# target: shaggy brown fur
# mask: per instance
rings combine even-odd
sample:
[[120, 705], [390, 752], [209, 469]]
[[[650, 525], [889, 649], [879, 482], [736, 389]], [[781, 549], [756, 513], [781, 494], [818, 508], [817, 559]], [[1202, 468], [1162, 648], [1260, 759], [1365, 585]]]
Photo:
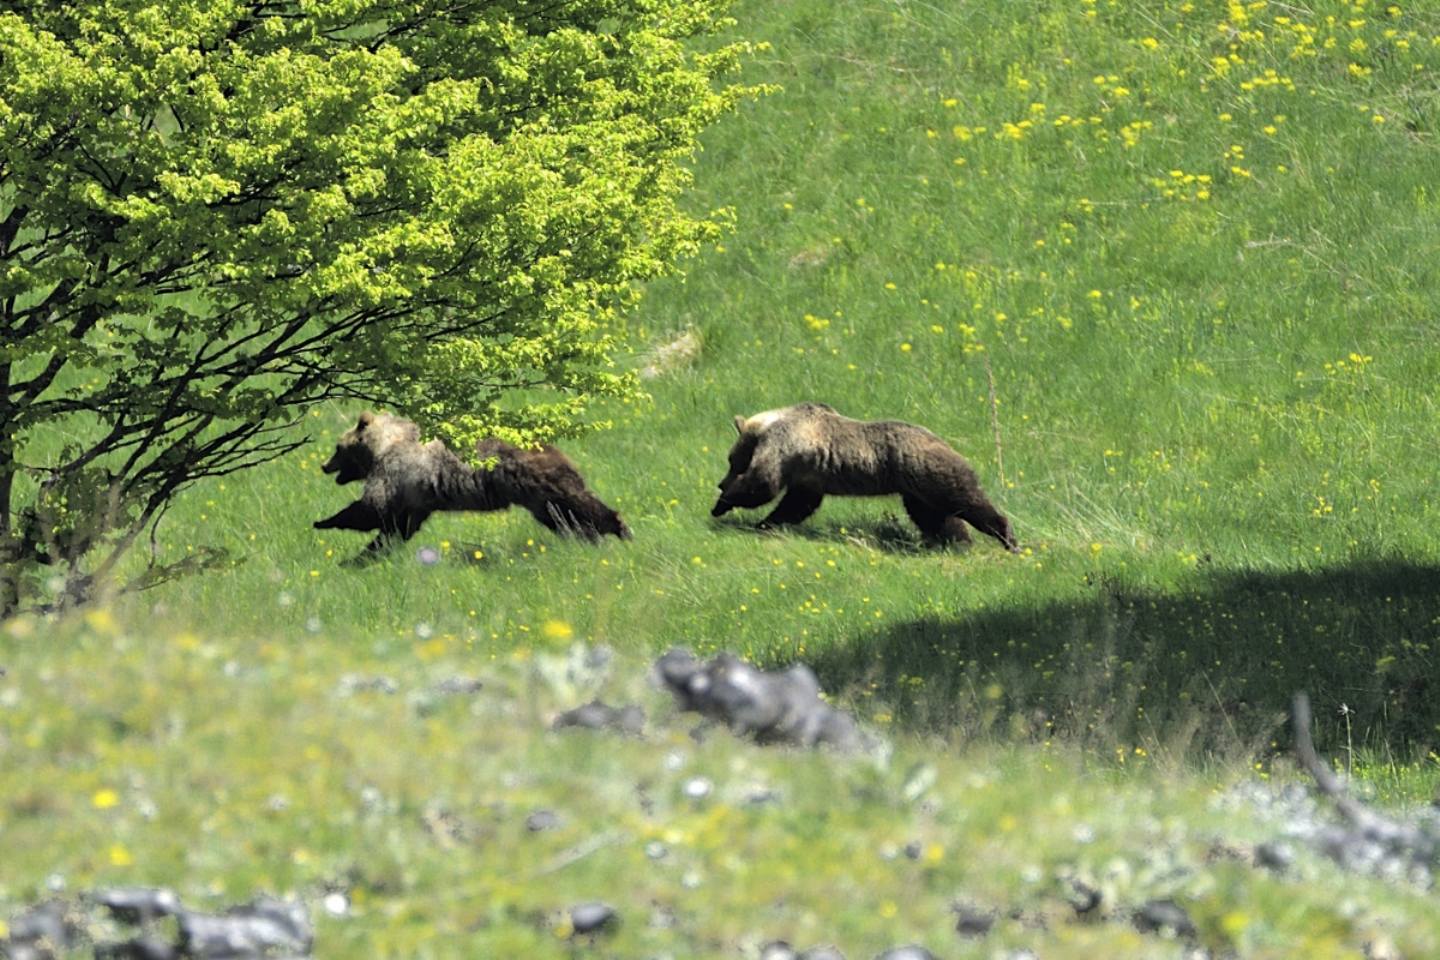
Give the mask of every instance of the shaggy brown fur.
[[1018, 549], [1009, 521], [985, 498], [974, 470], [962, 456], [929, 430], [901, 421], [859, 421], [843, 416], [824, 403], [803, 403], [734, 420], [739, 437], [729, 453], [730, 467], [711, 515], [718, 517], [735, 508], [756, 508], [774, 499], [784, 489], [785, 495], [761, 526], [799, 523], [815, 512], [826, 494], [864, 496], [900, 494], [908, 515], [929, 541], [970, 541], [966, 523], [1002, 542], [1012, 553]]
[[525, 508], [542, 524], [558, 533], [572, 533], [592, 540], [606, 534], [629, 540], [631, 533], [618, 514], [588, 489], [576, 466], [563, 452], [551, 445], [544, 445], [537, 449], [523, 449], [494, 438], [480, 441], [477, 445], [477, 454], [483, 460], [496, 462], [486, 475], [488, 481], [508, 499], [509, 503]]
[[480, 458], [494, 462], [492, 469], [470, 467], [438, 440], [421, 445], [417, 424], [397, 416], [363, 412], [356, 427], [342, 435], [331, 458], [321, 468], [326, 473], [335, 473], [337, 485], [364, 479], [365, 485], [361, 498], [330, 517], [314, 523], [314, 528], [379, 531], [367, 550], [376, 551], [392, 538], [410, 539], [432, 512], [451, 510], [495, 511], [521, 505], [552, 531], [593, 540], [607, 533], [627, 540], [631, 534], [617, 513], [591, 494], [573, 463], [553, 446], [527, 451], [497, 440], [484, 440], [476, 447]]

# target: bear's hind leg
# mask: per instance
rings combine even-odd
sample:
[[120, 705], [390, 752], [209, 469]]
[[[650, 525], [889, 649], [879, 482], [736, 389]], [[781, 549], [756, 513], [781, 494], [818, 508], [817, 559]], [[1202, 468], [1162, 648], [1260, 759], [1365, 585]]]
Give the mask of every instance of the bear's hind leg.
[[594, 541], [604, 535], [612, 535], [620, 539], [631, 539], [630, 531], [617, 512], [587, 490], [576, 496], [569, 508], [583, 536]]
[[607, 534], [623, 539], [630, 539], [630, 532], [617, 512], [608, 506], [580, 483], [577, 477], [577, 483], [556, 492], [549, 498], [528, 508], [538, 521], [553, 531], [562, 535], [574, 535], [592, 542]]
[[910, 494], [906, 494], [902, 498], [907, 513], [928, 542], [940, 544], [956, 542], [968, 544], [971, 540], [969, 532], [964, 522], [953, 513], [938, 509]]
[[776, 507], [760, 524], [762, 528], [800, 523], [817, 511], [823, 499], [823, 493], [802, 487], [793, 487], [788, 489]]
[[541, 503], [529, 512], [548, 529], [561, 536], [573, 536], [592, 542], [598, 539], [599, 533], [587, 510], [578, 508], [576, 504], [553, 500]]

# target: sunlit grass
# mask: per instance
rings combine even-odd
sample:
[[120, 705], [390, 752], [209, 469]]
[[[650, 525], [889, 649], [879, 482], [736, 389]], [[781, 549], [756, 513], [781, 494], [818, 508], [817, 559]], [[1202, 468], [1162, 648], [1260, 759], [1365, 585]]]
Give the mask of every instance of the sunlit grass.
[[[652, 403], [612, 410], [618, 428], [568, 445], [592, 486], [636, 529], [633, 544], [561, 544], [522, 514], [437, 517], [387, 564], [358, 571], [339, 567], [364, 538], [308, 526], [350, 498], [317, 469], [357, 410], [315, 411], [312, 447], [280, 463], [192, 490], [165, 519], [155, 543], [162, 562], [222, 546], [235, 564], [155, 589], [125, 607], [262, 634], [349, 631], [374, 648], [404, 652], [419, 629], [489, 655], [505, 653], [556, 617], [622, 649], [653, 652], [679, 640], [774, 662], [810, 658], [833, 689], [877, 699], [899, 720], [961, 723], [985, 703], [966, 692], [1001, 686], [1000, 710], [1086, 730], [1103, 708], [1107, 735], [1176, 739], [1195, 709], [1207, 714], [1200, 743], [1267, 744], [1294, 687], [1310, 689], [1332, 746], [1347, 704], [1350, 741], [1421, 757], [1440, 734], [1433, 693], [1439, 604], [1432, 437], [1440, 365], [1431, 300], [1440, 230], [1433, 212], [1440, 18], [1426, 10], [1329, 0], [1308, 14], [1279, 5], [1067, 3], [832, 7], [812, 2], [740, 10], [740, 30], [764, 42], [750, 71], [784, 86], [712, 133], [698, 169], [698, 205], [735, 204], [738, 230], [691, 267], [689, 279], [655, 286], [634, 323], [641, 349], [697, 336], [676, 368], [651, 382]], [[800, 530], [758, 536], [738, 514], [717, 525], [706, 515], [731, 437], [729, 417], [804, 399], [827, 400], [852, 416], [909, 418], [943, 434], [975, 461], [987, 490], [1012, 518], [1026, 550], [1017, 560], [983, 545], [937, 553], [920, 547], [895, 501], [831, 500]], [[1090, 690], [1076, 710], [1075, 671]], [[441, 562], [414, 562], [424, 546]]]
[[[1239, 775], [1288, 778], [1284, 712], [1295, 689], [1312, 694], [1322, 746], [1389, 803], [1424, 802], [1439, 784], [1440, 504], [1434, 493], [1437, 341], [1440, 14], [1419, 4], [1025, 2], [831, 4], [741, 4], [738, 31], [763, 42], [748, 79], [783, 86], [713, 131], [697, 167], [696, 209], [733, 204], [739, 227], [678, 280], [654, 286], [633, 323], [642, 353], [692, 331], [700, 346], [649, 385], [652, 402], [607, 411], [618, 427], [565, 445], [594, 489], [624, 515], [636, 539], [593, 546], [558, 541], [524, 513], [439, 516], [381, 565], [342, 568], [364, 537], [309, 527], [353, 497], [318, 469], [359, 410], [326, 408], [308, 421], [315, 443], [284, 461], [187, 492], [156, 533], [160, 563], [224, 547], [224, 565], [116, 602], [105, 621], [82, 628], [30, 621], [0, 638], [0, 663], [22, 682], [23, 702], [0, 711], [4, 896], [27, 896], [55, 869], [81, 883], [179, 879], [191, 894], [311, 887], [356, 870], [367, 913], [321, 931], [331, 955], [565, 955], [536, 916], [625, 880], [627, 921], [616, 955], [724, 955], [750, 934], [843, 942], [852, 957], [920, 939], [958, 956], [945, 907], [961, 891], [1039, 910], [1025, 867], [1140, 858], [1157, 823], [1202, 849], [1209, 789]], [[560, 652], [574, 639], [614, 646], [634, 671], [669, 645], [731, 650], [771, 666], [806, 659], [837, 698], [899, 741], [901, 761], [882, 773], [741, 747], [559, 739], [539, 733], [552, 706], [513, 662]], [[758, 534], [747, 516], [707, 517], [733, 432], [729, 418], [811, 398], [854, 416], [919, 421], [955, 443], [1015, 525], [1025, 551], [924, 549], [895, 501], [830, 500], [800, 529]], [[1373, 911], [1337, 916], [1332, 873], [1294, 884], [1221, 865], [1202, 909], [1209, 943], [1248, 956], [1356, 956], [1375, 924], [1407, 937], [1402, 956], [1436, 954], [1434, 921], [1402, 891], [1367, 892]], [[421, 720], [399, 695], [331, 696], [344, 672], [388, 674], [409, 691], [440, 675], [496, 670], [505, 690]], [[796, 804], [762, 812], [686, 808], [659, 757], [672, 748], [717, 782], [784, 781]], [[1162, 956], [1125, 928], [1064, 926], [1038, 948], [1044, 957]], [[878, 799], [929, 746], [944, 744], [940, 815]], [[586, 795], [580, 826], [553, 838], [519, 835], [525, 809]], [[426, 807], [437, 800], [486, 838], [451, 848], [423, 831]], [[624, 838], [572, 868], [543, 872], [574, 843], [610, 829]], [[689, 917], [685, 943], [646, 925], [651, 896]], [[684, 865], [651, 867], [640, 841], [674, 829]], [[1091, 821], [1102, 839], [1079, 851], [1062, 822]], [[874, 852], [919, 838], [922, 861], [887, 861]], [[640, 778], [663, 812], [640, 819], [631, 787]], [[368, 784], [398, 804], [377, 815], [358, 798]], [[707, 879], [690, 894], [679, 880], [692, 867]], [[1000, 939], [1031, 944], [1018, 925]]]

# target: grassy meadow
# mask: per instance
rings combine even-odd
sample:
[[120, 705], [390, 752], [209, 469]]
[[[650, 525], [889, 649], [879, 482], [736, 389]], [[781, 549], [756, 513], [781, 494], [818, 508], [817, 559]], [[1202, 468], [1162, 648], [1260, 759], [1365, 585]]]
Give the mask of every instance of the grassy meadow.
[[[614, 427], [564, 444], [594, 489], [624, 515], [636, 538], [595, 547], [557, 540], [525, 514], [439, 516], [383, 564], [341, 567], [366, 540], [309, 526], [355, 497], [318, 470], [359, 409], [315, 409], [307, 449], [277, 463], [191, 489], [165, 516], [152, 549], [162, 563], [224, 551], [207, 572], [165, 583], [64, 624], [28, 617], [0, 627], [0, 903], [34, 894], [57, 871], [71, 883], [166, 881], [197, 898], [345, 888], [356, 914], [321, 924], [321, 956], [571, 956], [567, 931], [545, 912], [587, 895], [623, 899], [627, 921], [597, 956], [746, 956], [771, 932], [801, 945], [832, 940], [864, 958], [891, 944], [921, 940], [942, 956], [991, 956], [998, 944], [1033, 947], [1044, 957], [1180, 957], [1181, 946], [1117, 925], [1061, 925], [1052, 913], [1063, 872], [1110, 878], [1114, 904], [1167, 895], [1190, 902], [1204, 945], [1243, 956], [1352, 957], [1383, 932], [1407, 958], [1440, 953], [1433, 903], [1404, 889], [1348, 878], [1318, 861], [1286, 880], [1206, 856], [1217, 835], [1259, 840], [1266, 828], [1215, 801], [1237, 776], [1289, 778], [1285, 706], [1303, 688], [1317, 705], [1317, 739], [1393, 803], [1430, 799], [1440, 776], [1440, 498], [1435, 493], [1440, 267], [1440, 12], [1421, 4], [1320, 0], [1308, 4], [1062, 0], [742, 3], [735, 32], [759, 42], [745, 79], [778, 88], [713, 129], [696, 164], [696, 208], [734, 207], [737, 229], [676, 279], [653, 285], [632, 321], [639, 366], [688, 335], [700, 350], [649, 382], [650, 402], [601, 411]], [[777, 535], [752, 529], [761, 513], [708, 517], [733, 433], [730, 418], [802, 400], [826, 401], [850, 416], [922, 422], [965, 452], [1025, 547], [923, 548], [895, 500], [830, 500], [803, 526]], [[651, 698], [631, 676], [672, 645], [731, 650], [771, 667], [803, 658], [837, 699], [897, 742], [888, 764], [767, 753], [716, 737], [697, 747], [674, 725], [645, 743], [542, 735], [547, 717], [595, 693]], [[479, 675], [497, 695], [420, 710], [406, 694], [337, 696], [345, 674], [393, 676], [410, 693], [446, 675]], [[990, 940], [959, 942], [944, 905], [961, 890], [1043, 923], [1006, 920]], [[550, 667], [576, 640], [614, 648], [622, 665], [591, 687], [554, 680]], [[563, 829], [530, 837], [515, 818], [546, 804], [568, 811]], [[742, 796], [751, 781], [779, 785], [786, 802], [751, 808]], [[693, 803], [680, 786], [698, 771], [718, 784], [713, 799]], [[933, 762], [935, 806], [908, 789], [913, 771]], [[652, 861], [643, 845], [657, 838], [678, 853]], [[918, 859], [880, 854], [917, 839]], [[1158, 843], [1185, 868], [1151, 862]], [[1076, 845], [1081, 820], [1098, 838]], [[662, 906], [676, 924], [646, 922]]]

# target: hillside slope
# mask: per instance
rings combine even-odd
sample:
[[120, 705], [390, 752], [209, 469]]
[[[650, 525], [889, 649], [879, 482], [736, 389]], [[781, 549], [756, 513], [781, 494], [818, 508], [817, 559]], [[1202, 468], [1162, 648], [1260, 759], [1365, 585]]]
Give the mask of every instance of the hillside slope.
[[[746, 78], [780, 87], [715, 130], [697, 164], [696, 207], [734, 206], [737, 230], [678, 280], [654, 286], [634, 319], [638, 366], [669, 356], [647, 404], [608, 410], [615, 427], [563, 445], [636, 538], [594, 546], [558, 540], [522, 513], [439, 516], [380, 565], [341, 567], [365, 538], [310, 527], [353, 497], [318, 469], [358, 410], [317, 409], [304, 453], [187, 493], [133, 559], [209, 567], [62, 622], [28, 616], [0, 627], [0, 931], [23, 903], [111, 884], [171, 884], [190, 906], [213, 910], [265, 891], [302, 897], [313, 907], [319, 956], [756, 957], [765, 940], [839, 944], [852, 959], [915, 941], [946, 957], [1153, 957], [1436, 956], [1440, 943], [1432, 892], [1404, 882], [1343, 873], [1295, 833], [1294, 813], [1325, 820], [1293, 786], [1283, 716], [1294, 690], [1311, 692], [1320, 740], [1387, 802], [1429, 800], [1440, 777], [1440, 499], [1434, 494], [1440, 222], [1440, 14], [1415, 4], [944, 0], [743, 2], [735, 31], [761, 42]], [[810, 398], [854, 416], [922, 422], [967, 453], [1025, 549], [922, 547], [895, 500], [830, 500], [799, 529], [757, 533], [748, 514], [708, 517], [733, 433], [731, 418]], [[855, 759], [754, 747], [718, 731], [703, 739], [639, 678], [652, 654], [677, 644], [813, 666], [833, 698], [895, 744], [893, 755]], [[598, 695], [647, 707], [646, 739], [545, 731], [555, 714]], [[598, 897], [618, 908], [622, 924], [593, 943], [573, 941], [564, 909]], [[1135, 911], [1167, 898], [1183, 906], [1197, 933], [1175, 941], [1136, 929]], [[955, 903], [997, 919], [987, 936], [959, 936]], [[1260, 869], [1257, 845], [1278, 838], [1295, 849], [1286, 869]], [[1106, 898], [1097, 917], [1076, 915], [1077, 880]], [[580, 642], [615, 649], [615, 663], [591, 672]], [[319, 914], [339, 893], [344, 915]]]
[[[302, 456], [188, 493], [161, 525], [155, 551], [168, 561], [226, 548], [227, 567], [155, 588], [133, 610], [264, 634], [327, 630], [405, 651], [418, 633], [459, 657], [541, 643], [544, 622], [639, 653], [683, 639], [705, 649], [725, 646], [768, 662], [811, 658], [828, 686], [884, 715], [973, 730], [994, 715], [1112, 740], [1264, 746], [1293, 689], [1310, 689], [1331, 735], [1426, 753], [1440, 721], [1434, 689], [1440, 595], [1433, 441], [1440, 358], [1433, 301], [1440, 235], [1435, 187], [1440, 15], [1420, 8], [1328, 0], [1307, 14], [1279, 4], [1053, 2], [740, 4], [736, 31], [761, 42], [747, 77], [780, 88], [715, 129], [697, 165], [696, 207], [733, 205], [738, 228], [678, 281], [655, 286], [634, 321], [641, 358], [687, 335], [700, 351], [651, 382], [653, 403], [611, 411], [616, 427], [568, 445], [593, 487], [631, 522], [635, 543], [594, 549], [556, 542], [524, 515], [436, 518], [413, 546], [439, 549], [443, 563], [418, 564], [413, 550], [376, 569], [340, 569], [360, 538], [308, 527], [346, 500], [317, 469], [356, 410], [317, 415], [314, 445]], [[754, 534], [745, 515], [708, 519], [735, 415], [804, 399], [826, 400], [852, 416], [921, 421], [968, 453], [1028, 550], [1017, 560], [985, 543], [950, 553], [921, 549], [895, 501], [830, 500], [810, 522], [783, 536]]]
[[[1436, 738], [1437, 503], [1433, 490], [1437, 320], [1432, 304], [1440, 229], [1435, 191], [1439, 14], [1330, 1], [1305, 17], [1283, 5], [1064, 3], [797, 3], [740, 6], [738, 31], [761, 41], [749, 77], [781, 88], [716, 129], [698, 163], [696, 206], [733, 205], [736, 233], [692, 265], [687, 279], [654, 287], [634, 323], [642, 351], [687, 338], [700, 352], [651, 382], [652, 404], [614, 410], [616, 428], [570, 445], [596, 490], [615, 500], [638, 534], [634, 545], [594, 551], [554, 543], [524, 516], [439, 519], [421, 537], [448, 558], [435, 569], [402, 561], [356, 574], [334, 564], [359, 544], [307, 528], [344, 500], [315, 469], [355, 410], [324, 418], [310, 454], [190, 496], [160, 530], [168, 558], [215, 543], [245, 562], [237, 569], [164, 587], [151, 595], [172, 614], [218, 616], [246, 630], [313, 626], [407, 638], [418, 625], [481, 648], [512, 649], [549, 618], [626, 649], [657, 650], [678, 637], [775, 661], [808, 654], [832, 688], [878, 696], [906, 716], [964, 723], [996, 688], [1017, 714], [1041, 709], [1083, 732], [1099, 721], [1149, 736], [1190, 728], [1195, 702], [1207, 705], [1206, 732], [1234, 727], [1261, 738], [1295, 687], [1309, 688], [1335, 730], [1342, 701], [1362, 739], [1425, 746]], [[738, 513], [716, 525], [706, 515], [731, 437], [730, 418], [802, 399], [826, 400], [853, 416], [921, 421], [968, 453], [1030, 552], [1018, 561], [981, 544], [966, 553], [920, 550], [896, 502], [830, 500], [813, 520], [787, 536], [755, 536]]]

